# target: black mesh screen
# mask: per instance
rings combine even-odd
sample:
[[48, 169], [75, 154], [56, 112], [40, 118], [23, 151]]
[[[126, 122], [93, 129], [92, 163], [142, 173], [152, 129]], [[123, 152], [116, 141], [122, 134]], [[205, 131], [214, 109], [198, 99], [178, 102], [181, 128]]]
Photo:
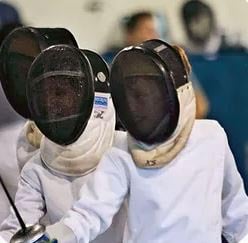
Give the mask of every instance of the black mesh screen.
[[31, 114], [33, 119], [43, 134], [56, 143], [64, 145], [72, 143], [81, 135], [86, 125], [92, 110], [94, 96], [93, 73], [87, 58], [77, 49], [63, 45], [59, 45], [48, 48], [44, 51], [36, 58], [31, 67], [28, 79], [29, 80], [27, 92]]
[[130, 134], [138, 140], [148, 143], [162, 142], [173, 132], [177, 124], [179, 109], [176, 93], [171, 79], [167, 72], [161, 69], [157, 61], [148, 54], [139, 49], [129, 49], [118, 54], [113, 63], [111, 71], [110, 82], [112, 95], [116, 110], [122, 122]]
[[56, 74], [56, 76], [52, 76], [45, 78], [43, 78], [35, 83], [34, 88], [34, 92], [37, 94], [33, 98], [34, 109], [37, 111], [35, 115], [35, 119], [55, 121], [65, 117], [69, 117], [80, 113], [80, 110], [82, 107], [74, 105], [75, 104], [81, 104], [82, 97], [85, 97], [85, 85], [86, 81], [83, 76], [77, 77], [70, 73], [71, 76], [67, 75], [62, 75]]
[[64, 43], [77, 46], [75, 39], [69, 31], [65, 29], [57, 28], [52, 29], [42, 28], [21, 27], [16, 29], [8, 35], [1, 48], [0, 57], [1, 62], [0, 65], [0, 76], [1, 82], [7, 98], [14, 109], [21, 115], [26, 118], [30, 118], [30, 113], [28, 108], [28, 104], [26, 95], [26, 91], [27, 75], [30, 67], [35, 57], [45, 48], [51, 45], [56, 44], [60, 44]]

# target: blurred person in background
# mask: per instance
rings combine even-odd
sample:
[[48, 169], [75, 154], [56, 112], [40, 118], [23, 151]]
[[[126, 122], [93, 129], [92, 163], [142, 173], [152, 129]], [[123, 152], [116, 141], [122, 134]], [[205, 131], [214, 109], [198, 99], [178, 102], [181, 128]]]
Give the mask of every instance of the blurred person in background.
[[113, 46], [111, 47], [102, 54], [105, 60], [110, 64], [111, 64], [115, 56], [123, 47], [133, 45], [139, 44], [142, 42], [147, 40], [159, 38], [159, 34], [157, 28], [155, 20], [155, 17], [153, 13], [149, 11], [140, 11], [129, 15], [122, 18], [121, 25], [122, 30], [123, 34], [123, 44], [120, 46]]
[[248, 113], [247, 91], [248, 87], [247, 79], [248, 73], [248, 55], [247, 50], [238, 43], [233, 45], [227, 42], [228, 38], [224, 37], [218, 26], [215, 13], [209, 5], [202, 1], [190, 0], [183, 4], [181, 11], [181, 16], [187, 38], [186, 48], [194, 71], [200, 82], [209, 100], [210, 108], [208, 115], [208, 119], [216, 119], [226, 130], [230, 143], [231, 148], [234, 154], [238, 168], [244, 180], [246, 191], [248, 191], [248, 135], [247, 131]]
[[234, 45], [230, 45], [227, 40], [226, 36], [223, 35], [223, 33], [218, 26], [215, 15], [211, 7], [207, 4], [201, 1], [197, 0], [190, 0], [185, 3], [182, 7], [181, 11], [181, 15], [187, 38], [187, 41], [185, 45], [189, 52], [194, 54], [215, 55], [216, 52], [228, 49], [236, 49], [246, 50], [238, 42]]
[[[1, 165], [0, 174], [9, 190], [12, 197], [14, 198], [17, 187], [18, 180], [19, 174], [19, 169], [17, 164], [16, 151], [16, 145], [18, 136], [24, 124], [24, 120], [12, 109], [7, 100], [2, 89], [2, 87], [0, 84], [0, 152], [1, 156], [0, 165]], [[20, 16], [18, 12], [15, 7], [9, 4], [0, 1], [0, 46], [6, 37], [13, 29], [22, 25]], [[9, 203], [5, 195], [1, 186], [0, 187], [0, 224], [9, 213]]]
[[181, 10], [181, 14], [183, 22], [187, 37], [187, 41], [185, 45], [189, 52], [194, 53], [206, 54], [207, 53], [214, 53], [218, 50], [221, 43], [220, 31], [218, 31], [214, 14], [211, 8], [206, 4], [200, 1], [196, 0], [190, 0], [184, 4]]

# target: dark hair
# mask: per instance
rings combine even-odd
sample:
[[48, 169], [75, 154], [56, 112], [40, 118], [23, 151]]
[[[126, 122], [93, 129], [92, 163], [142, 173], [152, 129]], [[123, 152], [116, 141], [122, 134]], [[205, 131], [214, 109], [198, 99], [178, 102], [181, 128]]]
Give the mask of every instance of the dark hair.
[[123, 27], [126, 32], [130, 32], [134, 30], [139, 22], [143, 19], [150, 18], [154, 17], [153, 16], [153, 14], [151, 12], [147, 11], [141, 11], [143, 12], [138, 12], [133, 14], [129, 16], [124, 17], [122, 23], [123, 21]]
[[212, 26], [214, 23], [214, 14], [210, 6], [198, 0], [191, 0], [189, 1], [188, 1], [184, 4], [183, 5], [181, 11], [181, 15], [186, 25], [193, 19], [203, 14], [208, 14], [210, 17], [212, 21]]

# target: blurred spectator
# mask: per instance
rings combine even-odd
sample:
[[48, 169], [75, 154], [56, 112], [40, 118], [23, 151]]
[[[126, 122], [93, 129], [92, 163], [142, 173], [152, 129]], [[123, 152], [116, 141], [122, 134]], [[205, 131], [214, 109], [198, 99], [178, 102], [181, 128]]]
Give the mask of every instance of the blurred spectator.
[[247, 152], [248, 138], [247, 126], [248, 122], [248, 101], [247, 96], [248, 84], [247, 80], [248, 74], [248, 54], [245, 48], [239, 45], [229, 45], [218, 30], [214, 13], [210, 7], [205, 3], [195, 0], [190, 0], [182, 6], [181, 16], [183, 21], [188, 39], [187, 49], [193, 69], [207, 95], [210, 105], [210, 110], [207, 118], [218, 120], [225, 129], [228, 135], [230, 145], [237, 163], [238, 168], [244, 180], [247, 193], [248, 191], [248, 154]]
[[13, 29], [22, 25], [18, 11], [11, 5], [3, 2], [0, 2], [0, 46], [4, 39]]
[[154, 15], [150, 12], [139, 12], [137, 13], [125, 18], [124, 20], [125, 32], [125, 45], [135, 45], [139, 44], [144, 41], [152, 39], [156, 39], [159, 38], [158, 31], [156, 27], [156, 24], [154, 20]]
[[115, 56], [122, 48], [127, 46], [139, 44], [144, 41], [146, 40], [159, 38], [159, 35], [156, 27], [156, 23], [154, 20], [154, 15], [152, 12], [146, 11], [140, 11], [142, 12], [137, 12], [128, 16], [127, 16], [122, 19], [121, 26], [123, 33], [123, 45], [121, 46], [116, 46], [110, 47], [107, 51], [102, 54], [105, 60], [110, 64]]
[[239, 49], [244, 49], [241, 45], [237, 44], [234, 46], [229, 45], [226, 38], [220, 30], [217, 24], [214, 12], [210, 6], [203, 2], [198, 0], [190, 0], [185, 3], [182, 7], [181, 12], [182, 21], [185, 28], [186, 33], [188, 42], [185, 45], [189, 52], [196, 54], [215, 55], [218, 51], [232, 48]]
[[9, 24], [17, 23], [21, 23], [20, 17], [18, 12], [15, 7], [7, 3], [5, 3], [1, 1], [0, 4], [0, 28], [2, 28], [2, 26]]

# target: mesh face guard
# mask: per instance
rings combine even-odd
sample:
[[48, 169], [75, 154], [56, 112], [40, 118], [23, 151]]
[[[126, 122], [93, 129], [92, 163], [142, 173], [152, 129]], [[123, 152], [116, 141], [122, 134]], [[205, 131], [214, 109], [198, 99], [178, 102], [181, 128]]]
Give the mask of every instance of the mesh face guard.
[[6, 96], [9, 102], [17, 113], [26, 118], [30, 118], [26, 93], [27, 74], [32, 63], [35, 58], [41, 51], [49, 46], [56, 44], [66, 44], [76, 46], [78, 46], [73, 36], [68, 30], [59, 28], [50, 29], [44, 28], [21, 27], [16, 29], [9, 34], [1, 46], [0, 57], [0, 79]]
[[48, 48], [41, 53], [34, 61], [29, 71], [27, 93], [30, 111], [33, 119], [38, 127], [44, 135], [54, 142], [61, 145], [67, 145], [75, 142], [85, 129], [92, 110], [94, 96], [93, 73], [89, 62], [86, 56], [76, 48], [63, 45], [56, 45]]
[[120, 52], [116, 57], [112, 66], [110, 78], [111, 91], [115, 107], [120, 119], [129, 133], [137, 140], [150, 144], [158, 143], [166, 141], [171, 134], [173, 133], [177, 126], [179, 115], [179, 103], [177, 95], [177, 88], [188, 82], [185, 68], [179, 55], [175, 49], [166, 43], [158, 40], [154, 40], [145, 42], [139, 46], [127, 48]]

